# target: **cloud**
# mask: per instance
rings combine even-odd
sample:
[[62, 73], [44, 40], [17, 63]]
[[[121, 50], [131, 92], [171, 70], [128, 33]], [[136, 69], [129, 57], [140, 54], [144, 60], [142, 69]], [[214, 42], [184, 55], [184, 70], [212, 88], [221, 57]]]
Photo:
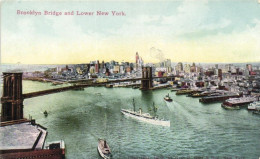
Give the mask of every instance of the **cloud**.
[[120, 35], [121, 36], [133, 38], [143, 37], [147, 37], [150, 39], [155, 37], [159, 38], [163, 38], [166, 40], [179, 40], [179, 38], [188, 34], [194, 34], [198, 33], [201, 37], [205, 35], [210, 32], [214, 31], [218, 32], [224, 29], [232, 24], [231, 20], [224, 18], [219, 19], [209, 22], [208, 14], [210, 13], [210, 9], [208, 5], [208, 0], [202, 0], [198, 1], [194, 0], [185, 0], [177, 7], [177, 11], [172, 13], [169, 15], [141, 15], [135, 18], [130, 19], [118, 30], [111, 32], [116, 36]]

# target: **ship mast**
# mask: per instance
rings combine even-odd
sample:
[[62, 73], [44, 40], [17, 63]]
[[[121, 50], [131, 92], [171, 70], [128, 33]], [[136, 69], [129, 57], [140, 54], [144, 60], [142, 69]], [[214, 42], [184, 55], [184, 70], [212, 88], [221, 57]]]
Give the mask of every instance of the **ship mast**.
[[158, 112], [157, 111], [157, 107], [156, 109], [155, 105], [153, 101], [153, 105], [154, 113]]
[[134, 113], [135, 111], [135, 106], [134, 97], [133, 99], [133, 103]]

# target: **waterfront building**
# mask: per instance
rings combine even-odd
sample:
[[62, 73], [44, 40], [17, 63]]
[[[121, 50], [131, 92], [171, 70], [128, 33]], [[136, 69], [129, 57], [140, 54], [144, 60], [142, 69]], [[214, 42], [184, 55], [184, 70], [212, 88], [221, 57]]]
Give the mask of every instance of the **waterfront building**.
[[94, 74], [95, 72], [95, 67], [93, 66], [91, 66], [89, 72], [90, 74]]
[[76, 67], [76, 72], [80, 75], [84, 74], [83, 73], [83, 70], [79, 67]]
[[122, 74], [126, 73], [125, 72], [125, 65], [120, 65], [119, 68], [119, 72]]
[[119, 65], [117, 65], [113, 67], [113, 73], [119, 73], [120, 71], [120, 69]]

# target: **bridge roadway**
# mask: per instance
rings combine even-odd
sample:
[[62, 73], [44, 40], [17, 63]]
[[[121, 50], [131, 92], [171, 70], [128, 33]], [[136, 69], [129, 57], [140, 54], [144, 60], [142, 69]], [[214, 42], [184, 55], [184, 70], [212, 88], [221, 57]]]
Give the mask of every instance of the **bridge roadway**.
[[[40, 91], [28, 93], [22, 95], [24, 100], [25, 99], [40, 96], [49, 94], [61, 92], [65, 91], [78, 89], [87, 87], [96, 86], [100, 86], [111, 83], [125, 82], [130, 81], [149, 80], [150, 79], [138, 78], [134, 78], [130, 79], [127, 79], [115, 80], [104, 82], [95, 83], [89, 84], [82, 84], [71, 86], [64, 87], [51, 89], [47, 90]], [[153, 79], [156, 78], [166, 78], [171, 79], [175, 77], [171, 76], [169, 77], [153, 77]]]

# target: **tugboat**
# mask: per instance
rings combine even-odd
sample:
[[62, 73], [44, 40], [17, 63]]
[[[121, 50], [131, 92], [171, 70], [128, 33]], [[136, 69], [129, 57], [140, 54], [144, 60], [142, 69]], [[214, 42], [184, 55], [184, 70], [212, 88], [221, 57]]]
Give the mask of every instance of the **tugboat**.
[[107, 140], [99, 139], [98, 140], [98, 146], [97, 148], [100, 155], [103, 159], [110, 159], [112, 156], [110, 148], [106, 141]]
[[[133, 100], [133, 104], [134, 110], [121, 109], [121, 112], [125, 115], [141, 121], [143, 121], [151, 124], [165, 126], [170, 127], [170, 121], [166, 121], [166, 120], [159, 119], [156, 117], [151, 116], [149, 113], [142, 113], [142, 109], [140, 108], [139, 107], [139, 112], [135, 111], [135, 107], [134, 98]], [[154, 105], [154, 110], [156, 110], [155, 106]]]
[[46, 118], [48, 115], [48, 113], [45, 109], [44, 113], [43, 113]]
[[172, 100], [169, 95], [169, 94], [165, 96], [164, 99], [165, 101], [172, 102]]

